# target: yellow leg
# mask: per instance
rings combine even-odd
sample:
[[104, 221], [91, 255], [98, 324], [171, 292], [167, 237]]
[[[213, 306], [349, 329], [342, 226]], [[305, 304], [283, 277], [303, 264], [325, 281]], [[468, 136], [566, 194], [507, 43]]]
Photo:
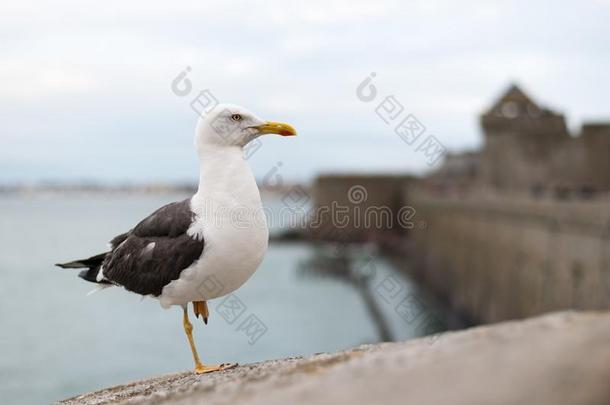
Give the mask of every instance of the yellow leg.
[[192, 333], [193, 327], [189, 320], [187, 308], [185, 306], [183, 316], [183, 324], [185, 332], [187, 336], [192, 353], [195, 364], [195, 373], [200, 374], [216, 371], [226, 370], [237, 366], [237, 364], [225, 363], [218, 365], [206, 366], [201, 363], [194, 341]]

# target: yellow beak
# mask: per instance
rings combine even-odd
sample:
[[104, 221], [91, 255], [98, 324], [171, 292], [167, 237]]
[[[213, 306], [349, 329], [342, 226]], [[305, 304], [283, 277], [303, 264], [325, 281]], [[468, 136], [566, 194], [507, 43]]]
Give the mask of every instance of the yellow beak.
[[261, 125], [254, 127], [262, 134], [278, 134], [282, 136], [294, 136], [297, 134], [295, 129], [290, 125], [286, 123], [268, 121]]

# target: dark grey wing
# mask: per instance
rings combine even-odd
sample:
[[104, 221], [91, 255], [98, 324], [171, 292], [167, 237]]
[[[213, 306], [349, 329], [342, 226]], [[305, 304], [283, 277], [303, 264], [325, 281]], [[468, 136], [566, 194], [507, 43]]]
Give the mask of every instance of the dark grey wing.
[[179, 277], [182, 270], [186, 269], [202, 255], [205, 241], [188, 236], [187, 231], [195, 217], [190, 208], [190, 198], [184, 201], [171, 203], [159, 209], [142, 221], [130, 231], [114, 238], [111, 242], [111, 251], [107, 253], [102, 266], [103, 278], [111, 283], [122, 286], [130, 291], [145, 295], [160, 295], [163, 287]]

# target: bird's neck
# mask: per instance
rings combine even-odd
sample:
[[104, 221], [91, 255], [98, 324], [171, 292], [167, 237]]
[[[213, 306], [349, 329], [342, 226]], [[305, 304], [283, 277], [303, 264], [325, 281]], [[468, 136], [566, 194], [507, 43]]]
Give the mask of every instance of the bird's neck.
[[237, 146], [225, 146], [207, 145], [199, 151], [200, 168], [199, 183], [198, 190], [195, 196], [204, 199], [210, 199], [218, 201], [220, 199], [237, 199], [246, 198], [254, 193], [259, 198], [257, 186], [248, 164], [244, 158], [242, 148]]

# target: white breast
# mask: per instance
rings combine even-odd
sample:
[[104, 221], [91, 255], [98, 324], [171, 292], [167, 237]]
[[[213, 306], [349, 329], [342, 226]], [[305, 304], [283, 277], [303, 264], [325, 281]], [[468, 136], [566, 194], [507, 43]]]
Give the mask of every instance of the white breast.
[[227, 294], [238, 288], [249, 279], [261, 263], [268, 245], [268, 230], [259, 192], [254, 178], [239, 149], [238, 153], [232, 150], [226, 153], [215, 154], [213, 159], [206, 161], [202, 166], [199, 191], [191, 200], [191, 208], [197, 217], [188, 232], [191, 236], [204, 239], [204, 249], [200, 259], [181, 273], [180, 278], [167, 285], [159, 298], [162, 306], [183, 305], [191, 301], [201, 301], [216, 298]]

